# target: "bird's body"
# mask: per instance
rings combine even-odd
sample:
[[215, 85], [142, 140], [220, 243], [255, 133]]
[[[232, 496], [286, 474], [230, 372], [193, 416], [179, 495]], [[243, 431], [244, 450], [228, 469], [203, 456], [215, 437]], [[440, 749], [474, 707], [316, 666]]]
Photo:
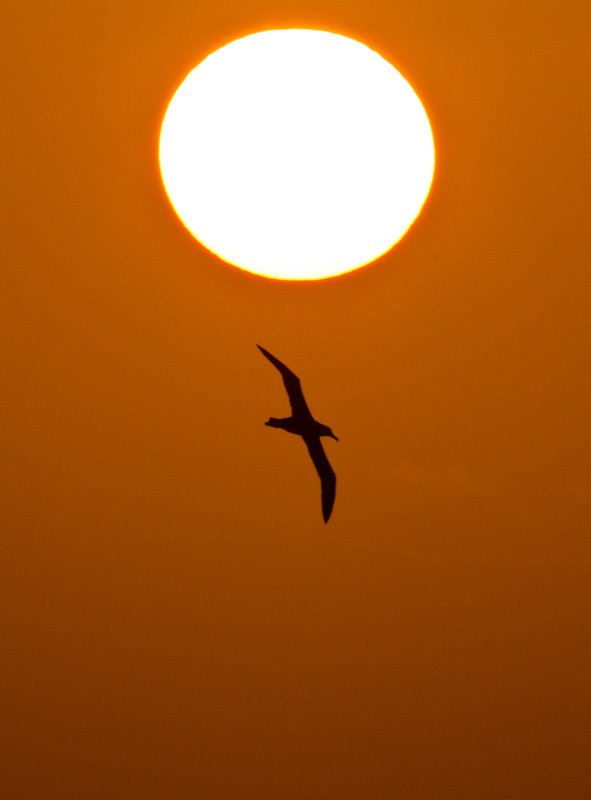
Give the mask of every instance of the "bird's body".
[[279, 419], [271, 417], [265, 424], [271, 427], [280, 428], [294, 434], [302, 436], [321, 480], [322, 494], [322, 506], [324, 522], [328, 522], [333, 508], [336, 490], [336, 476], [326, 456], [320, 440], [320, 436], [329, 436], [338, 440], [329, 427], [314, 420], [303, 395], [299, 378], [280, 361], [263, 348], [257, 345], [263, 354], [280, 372], [289, 397], [292, 413], [291, 417]]

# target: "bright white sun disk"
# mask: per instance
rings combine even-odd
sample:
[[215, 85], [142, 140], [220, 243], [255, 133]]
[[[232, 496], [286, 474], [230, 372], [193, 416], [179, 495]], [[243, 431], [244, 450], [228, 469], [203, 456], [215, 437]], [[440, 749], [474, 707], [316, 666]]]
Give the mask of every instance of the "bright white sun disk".
[[278, 30], [254, 34], [233, 42], [213, 53], [188, 75], [172, 99], [163, 122], [160, 143], [160, 162], [163, 182], [177, 214], [197, 239], [227, 262], [258, 274], [281, 279], [303, 280], [318, 279], [350, 271], [377, 258], [399, 240], [419, 212], [430, 188], [434, 165], [433, 139], [427, 116], [417, 96], [398, 71], [371, 49], [349, 38], [327, 32], [307, 30]]

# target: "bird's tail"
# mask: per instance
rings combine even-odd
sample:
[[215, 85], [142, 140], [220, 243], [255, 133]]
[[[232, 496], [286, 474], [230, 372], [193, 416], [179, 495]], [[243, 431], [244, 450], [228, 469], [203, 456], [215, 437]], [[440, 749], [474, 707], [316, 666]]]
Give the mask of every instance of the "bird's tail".
[[267, 426], [284, 429], [284, 430], [288, 430], [289, 424], [292, 418], [279, 419], [271, 417], [265, 424]]

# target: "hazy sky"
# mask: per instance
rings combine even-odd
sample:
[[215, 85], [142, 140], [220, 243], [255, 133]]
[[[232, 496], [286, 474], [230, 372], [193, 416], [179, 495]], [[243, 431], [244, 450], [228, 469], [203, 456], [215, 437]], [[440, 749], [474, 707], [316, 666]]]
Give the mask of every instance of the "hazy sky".
[[[292, 800], [583, 798], [591, 793], [591, 423], [590, 126], [589, 4], [580, 0], [473, 2], [269, 2], [34, 1], [11, 3], [2, 10], [2, 287], [0, 292], [2, 469], [0, 480], [0, 709], [0, 788], [10, 800], [136, 798]], [[201, 247], [180, 225], [161, 187], [157, 157], [159, 127], [168, 102], [184, 76], [215, 48], [248, 33], [277, 27], [312, 27], [349, 35], [377, 50], [407, 77], [430, 115], [436, 144], [436, 171], [431, 196], [407, 236], [378, 262], [340, 278], [305, 284], [271, 281], [231, 268]], [[258, 342], [298, 373], [313, 413], [340, 437], [324, 445], [338, 478], [335, 510], [327, 527], [322, 521], [318, 480], [302, 442], [262, 423], [289, 413], [281, 378], [254, 346]]]

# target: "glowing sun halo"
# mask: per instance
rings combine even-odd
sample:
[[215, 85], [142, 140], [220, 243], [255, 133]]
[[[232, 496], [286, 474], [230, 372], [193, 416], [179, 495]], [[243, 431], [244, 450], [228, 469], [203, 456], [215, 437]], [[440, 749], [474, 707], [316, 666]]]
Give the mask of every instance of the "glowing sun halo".
[[374, 260], [399, 240], [416, 217], [429, 191], [434, 167], [434, 144], [428, 118], [417, 96], [399, 72], [374, 51], [348, 37], [321, 31], [295, 29], [267, 31], [247, 36], [217, 50], [190, 72], [171, 100], [161, 128], [160, 161], [163, 184], [178, 215], [194, 236], [223, 260], [254, 273], [279, 279], [312, 280], [344, 273]]

